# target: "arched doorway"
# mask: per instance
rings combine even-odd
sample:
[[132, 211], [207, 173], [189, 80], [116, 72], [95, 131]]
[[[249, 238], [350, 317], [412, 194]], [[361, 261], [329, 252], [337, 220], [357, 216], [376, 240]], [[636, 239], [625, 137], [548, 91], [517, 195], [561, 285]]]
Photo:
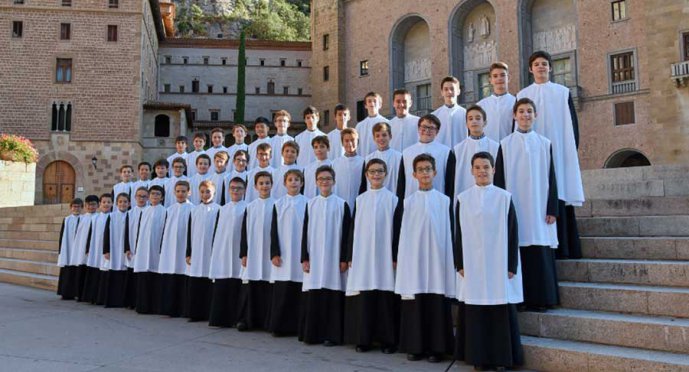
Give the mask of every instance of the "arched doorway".
[[420, 116], [432, 112], [431, 67], [431, 53], [430, 32], [428, 24], [420, 15], [407, 15], [398, 21], [393, 28], [390, 40], [390, 89], [391, 94], [389, 100], [393, 99], [392, 94], [393, 90], [404, 88], [411, 93], [413, 101], [411, 111]]
[[47, 166], [43, 174], [43, 204], [50, 204], [69, 203], [74, 198], [75, 188], [75, 172], [72, 166], [68, 163], [64, 161], [54, 161]]
[[640, 152], [636, 150], [632, 149], [624, 149], [618, 151], [614, 153], [607, 159], [605, 163], [604, 168], [620, 168], [629, 167], [646, 166], [650, 166], [651, 164], [648, 158]]

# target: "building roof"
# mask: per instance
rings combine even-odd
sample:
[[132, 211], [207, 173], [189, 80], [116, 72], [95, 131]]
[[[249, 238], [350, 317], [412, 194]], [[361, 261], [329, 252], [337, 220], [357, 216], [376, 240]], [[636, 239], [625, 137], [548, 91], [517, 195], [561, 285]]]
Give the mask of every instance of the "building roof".
[[[223, 49], [239, 49], [239, 40], [224, 39], [168, 38], [160, 43], [160, 48], [200, 48]], [[246, 40], [246, 49], [282, 50], [303, 51], [311, 51], [311, 42], [289, 41], [253, 40]]]
[[161, 42], [165, 40], [165, 30], [163, 26], [162, 16], [161, 14], [159, 2], [158, 0], [149, 0], [150, 5], [152, 13], [152, 17], [154, 22], [156, 33], [159, 41]]
[[190, 104], [170, 102], [154, 101], [146, 101], [143, 105], [143, 110], [178, 110], [182, 109], [185, 111], [186, 121], [188, 126], [191, 127], [193, 126], [192, 113], [192, 108]]

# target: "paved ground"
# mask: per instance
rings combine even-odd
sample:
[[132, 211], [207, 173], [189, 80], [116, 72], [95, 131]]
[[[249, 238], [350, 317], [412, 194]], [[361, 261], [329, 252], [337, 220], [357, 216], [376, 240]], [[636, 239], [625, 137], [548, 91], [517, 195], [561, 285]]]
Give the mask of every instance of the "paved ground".
[[[240, 371], [254, 372], [263, 371], [444, 371], [450, 363], [432, 364], [425, 361], [408, 362], [403, 354], [386, 355], [376, 351], [357, 353], [350, 347], [304, 346], [294, 338], [275, 338], [263, 332], [240, 333], [233, 329], [215, 329], [201, 323], [190, 323], [185, 320], [149, 315], [139, 315], [132, 311], [121, 309], [106, 309], [102, 307], [61, 300], [54, 294], [46, 291], [0, 283], [0, 371], [32, 371]], [[472, 369], [461, 363], [452, 367], [453, 371]]]

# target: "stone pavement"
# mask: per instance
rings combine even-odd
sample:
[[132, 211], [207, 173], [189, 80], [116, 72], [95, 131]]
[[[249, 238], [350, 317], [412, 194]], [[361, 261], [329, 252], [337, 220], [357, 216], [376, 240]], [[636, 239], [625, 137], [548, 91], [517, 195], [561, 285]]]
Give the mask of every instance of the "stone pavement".
[[[61, 300], [52, 292], [0, 283], [0, 370], [5, 371], [186, 371], [329, 371], [444, 371], [450, 363], [431, 364], [425, 361], [408, 362], [403, 354], [385, 355], [378, 351], [357, 354], [350, 346], [326, 348], [322, 346], [304, 345], [293, 338], [275, 338], [264, 332], [239, 333], [234, 329], [209, 328], [205, 323], [191, 323], [184, 319], [175, 319], [154, 315], [139, 315], [130, 310], [114, 309]], [[470, 367], [458, 362], [451, 371], [471, 370]]]

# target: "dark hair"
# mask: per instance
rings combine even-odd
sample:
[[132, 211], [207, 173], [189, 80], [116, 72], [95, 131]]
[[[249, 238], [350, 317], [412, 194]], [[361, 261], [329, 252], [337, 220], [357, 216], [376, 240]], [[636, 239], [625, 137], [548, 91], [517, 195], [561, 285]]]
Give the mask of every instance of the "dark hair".
[[99, 201], [99, 197], [96, 195], [90, 194], [92, 195], [88, 195], [85, 199], [85, 202], [88, 203], [96, 202], [97, 204]]
[[365, 171], [368, 171], [370, 167], [370, 166], [378, 164], [378, 165], [382, 165], [386, 175], [387, 175], [387, 164], [381, 159], [377, 158], [373, 158], [366, 163], [365, 167]]
[[441, 126], [441, 122], [439, 118], [436, 116], [432, 114], [428, 114], [419, 118], [417, 125], [417, 127], [420, 127], [422, 122], [424, 121], [428, 121], [435, 125], [437, 130], [439, 130]]
[[160, 159], [155, 162], [153, 167], [154, 169], [159, 166], [164, 166], [165, 168], [169, 168], [170, 164], [169, 163], [166, 159]]
[[528, 64], [529, 70], [531, 67], [533, 62], [538, 58], [543, 58], [547, 60], [550, 67], [552, 68], [552, 57], [548, 52], [540, 50], [535, 52], [529, 57]]
[[319, 112], [317, 108], [313, 106], [307, 106], [303, 111], [303, 116], [305, 119], [306, 115], [310, 114], [314, 115], [319, 116]]
[[256, 118], [254, 122], [254, 127], [258, 124], [262, 123], [269, 127], [270, 127], [270, 121], [266, 118], [262, 116], [260, 116]]
[[416, 167], [419, 162], [430, 162], [433, 170], [436, 170], [436, 165], [435, 158], [429, 154], [427, 153], [422, 153], [414, 158], [413, 163], [413, 169], [414, 173], [416, 171]]
[[381, 131], [385, 131], [390, 134], [390, 137], [392, 137], [391, 127], [390, 127], [389, 123], [385, 122], [379, 122], [372, 126], [372, 133], [376, 134], [374, 133]]
[[240, 177], [235, 177], [230, 180], [230, 184], [233, 183], [241, 183], [245, 189], [247, 184], [246, 180]]
[[499, 61], [497, 62], [492, 63], [489, 69], [489, 73], [490, 73], [495, 69], [502, 69], [506, 71], [508, 71], [509, 70], [508, 65], [504, 62]]
[[494, 159], [492, 155], [488, 152], [483, 151], [476, 153], [472, 156], [471, 161], [471, 166], [473, 166], [475, 160], [478, 159], [484, 159], [488, 160], [492, 168], [493, 166], [494, 168]]
[[128, 193], [124, 192], [117, 194], [116, 200], [119, 200], [119, 198], [124, 197], [129, 202], [131, 202], [131, 199]]
[[365, 95], [364, 100], [366, 100], [366, 98], [373, 97], [380, 99], [382, 102], [382, 97], [379, 93], [371, 91]]
[[175, 140], [175, 143], [179, 142], [183, 142], [188, 143], [188, 138], [185, 136], [177, 136]]
[[149, 193], [149, 189], [144, 186], [142, 186], [138, 187], [135, 191], [135, 195], [138, 191], [144, 191], [148, 194]]
[[188, 181], [184, 180], [180, 180], [175, 183], [173, 190], [175, 190], [177, 186], [185, 186], [189, 192], [190, 189], [191, 190], [190, 184]]
[[334, 181], [336, 176], [335, 173], [335, 171], [331, 166], [327, 165], [322, 165], [316, 169], [315, 176], [316, 181], [317, 179], [319, 174], [323, 172], [329, 172], [333, 178]]
[[250, 161], [250, 156], [248, 152], [246, 150], [240, 149], [236, 151], [235, 152], [233, 155], [233, 162], [237, 157], [239, 155], [244, 154], [248, 163], [249, 159]]
[[273, 177], [271, 173], [267, 171], [258, 171], [254, 176], [254, 185], [256, 185], [260, 177], [268, 177], [270, 180], [272, 185], [273, 181]]
[[393, 93], [393, 98], [398, 95], [407, 95], [411, 96], [411, 93], [406, 89], [395, 89]]
[[138, 171], [142, 166], [148, 166], [150, 172], [151, 169], [152, 171], [152, 167], [150, 163], [145, 161], [138, 163], [137, 168]]
[[282, 151], [280, 152], [284, 151], [284, 148], [287, 147], [291, 147], [295, 149], [298, 155], [300, 151], [300, 147], [299, 144], [295, 141], [291, 140], [286, 142], [282, 145]]
[[443, 85], [448, 82], [459, 85], [460, 83], [458, 79], [456, 77], [452, 76], [446, 76], [441, 80], [441, 84], [440, 86], [442, 90]]
[[101, 194], [99, 198], [99, 202], [104, 198], [109, 198], [112, 202], [113, 198], [112, 194], [108, 193], [103, 193], [105, 194]]
[[294, 175], [299, 177], [302, 183], [304, 183], [304, 176], [303, 172], [298, 169], [290, 169], [284, 174], [283, 179], [283, 183], [286, 182], [287, 179], [289, 175]]
[[[180, 157], [176, 157], [172, 162], [173, 168], [175, 163], [180, 163], [184, 165], [184, 166], [186, 170], [187, 165], [186, 161], [184, 158]], [[204, 154], [203, 154], [201, 155], [206, 155]], [[200, 154], [199, 156], [201, 156]], [[206, 156], [207, 158], [207, 155]]]
[[256, 151], [271, 151], [272, 153], [272, 148], [269, 142], [264, 142], [262, 143], [261, 143], [256, 147]]
[[[199, 161], [199, 160], [204, 159], [208, 160], [209, 164], [213, 163], [209, 156], [205, 153], [202, 154], [198, 155], [196, 159], [195, 160], [195, 165], [198, 165]], [[174, 163], [177, 159], [174, 159], [176, 160], [172, 162]]]
[[205, 143], [206, 141], [206, 135], [204, 133], [200, 132], [196, 132], [193, 137], [193, 139], [199, 138], [204, 140]]
[[482, 115], [484, 122], [487, 122], [487, 115], [485, 111], [481, 106], [477, 105], [473, 105], [467, 109], [466, 112], [465, 118], [468, 117], [469, 112], [472, 111], [479, 111]]
[[78, 198], [74, 198], [70, 203], [70, 208], [72, 205], [76, 205], [83, 206], [84, 203], [82, 199]]
[[321, 135], [314, 137], [311, 142], [312, 147], [316, 145], [317, 143], [324, 144], [329, 150], [330, 148], [330, 142], [328, 137], [324, 135]]
[[349, 108], [344, 105], [345, 104], [339, 103], [335, 106], [334, 111], [334, 112], [336, 115], [338, 111], [349, 111]]
[[158, 191], [160, 192], [162, 197], [164, 198], [165, 196], [165, 191], [163, 187], [159, 185], [154, 185], [149, 188], [149, 193], [153, 191]]
[[133, 173], [133, 167], [131, 165], [125, 164], [126, 165], [122, 165], [119, 169], [120, 174], [125, 168], [129, 168]]
[[527, 105], [531, 105], [535, 113], [537, 111], [535, 103], [530, 99], [525, 97], [516, 101], [513, 107], [513, 114], [516, 114], [517, 111], [519, 106], [529, 104]]

